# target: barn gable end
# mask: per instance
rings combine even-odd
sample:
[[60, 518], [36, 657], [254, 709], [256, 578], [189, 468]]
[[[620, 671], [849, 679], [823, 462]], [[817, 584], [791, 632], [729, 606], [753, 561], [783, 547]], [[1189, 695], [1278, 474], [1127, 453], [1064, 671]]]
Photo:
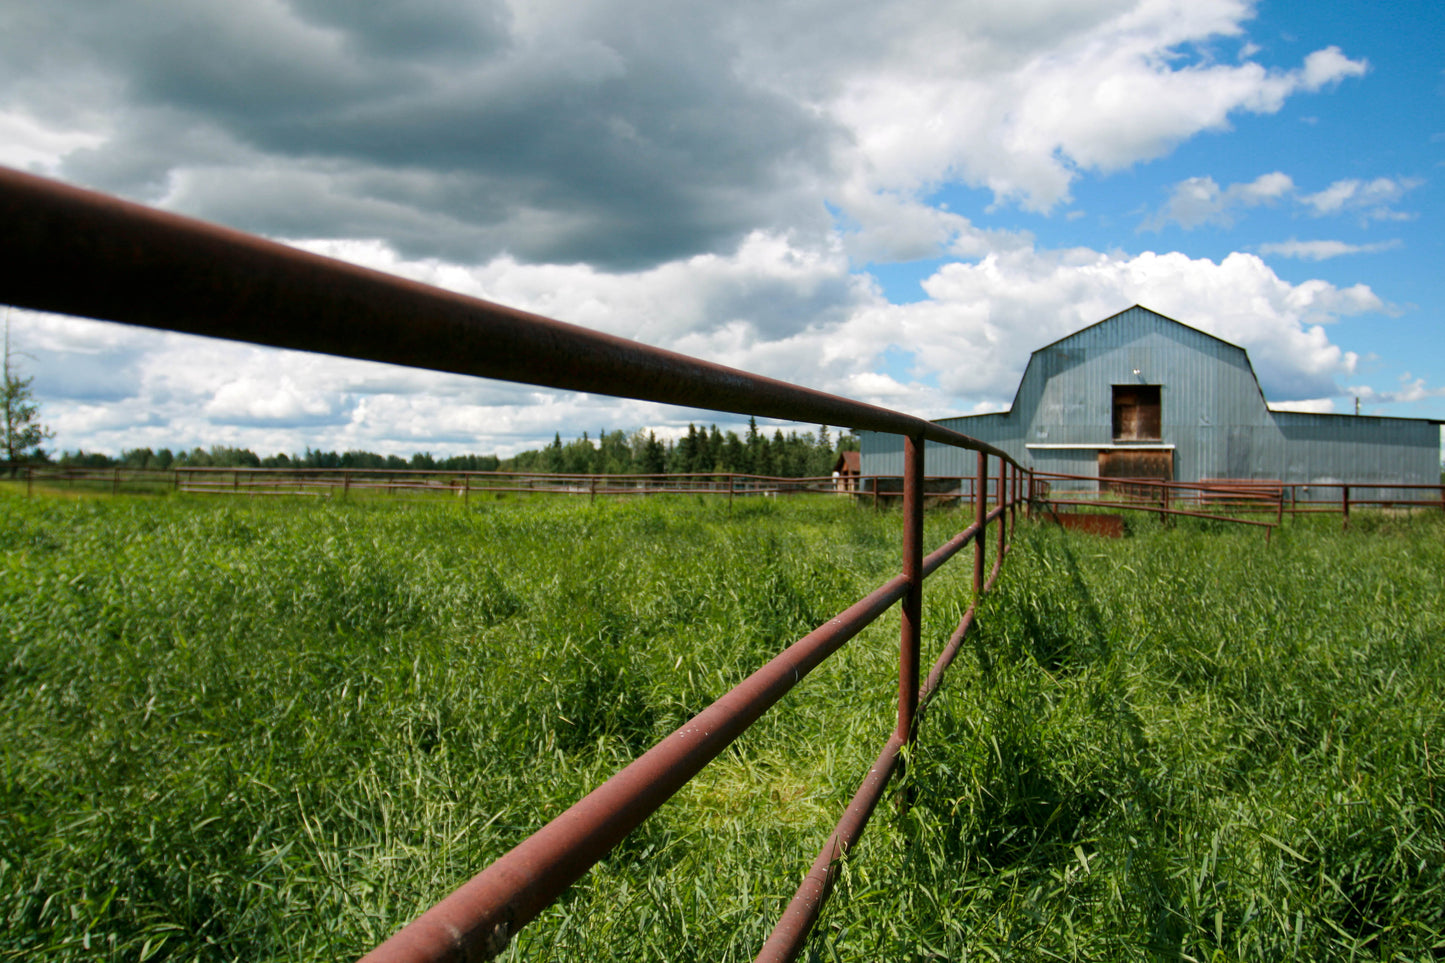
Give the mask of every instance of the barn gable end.
[[[1349, 482], [1437, 483], [1440, 427], [1430, 420], [1275, 412], [1269, 409], [1245, 349], [1142, 307], [1135, 306], [1033, 351], [1009, 411], [941, 419], [938, 423], [1001, 448], [1028, 467], [1044, 471], [1084, 475], [1152, 475], [1188, 482], [1209, 478], [1269, 479], [1303, 483]], [[902, 440], [896, 436], [864, 433], [862, 474], [900, 474], [902, 469]], [[931, 476], [971, 475], [977, 467], [973, 453], [929, 444], [926, 471]]]

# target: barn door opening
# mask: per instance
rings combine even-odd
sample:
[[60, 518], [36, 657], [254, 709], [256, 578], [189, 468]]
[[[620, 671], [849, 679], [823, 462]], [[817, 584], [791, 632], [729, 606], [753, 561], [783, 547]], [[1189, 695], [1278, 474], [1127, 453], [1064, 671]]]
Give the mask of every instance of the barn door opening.
[[1161, 385], [1113, 385], [1112, 431], [1114, 443], [1138, 441], [1162, 441], [1162, 418]]
[[1141, 479], [1167, 481], [1173, 479], [1173, 451], [1153, 449], [1145, 450], [1124, 450], [1101, 450], [1098, 455], [1098, 471], [1101, 492], [1115, 493], [1129, 497], [1156, 499], [1160, 497], [1159, 489], [1151, 486], [1130, 485], [1121, 480], [1130, 479]]

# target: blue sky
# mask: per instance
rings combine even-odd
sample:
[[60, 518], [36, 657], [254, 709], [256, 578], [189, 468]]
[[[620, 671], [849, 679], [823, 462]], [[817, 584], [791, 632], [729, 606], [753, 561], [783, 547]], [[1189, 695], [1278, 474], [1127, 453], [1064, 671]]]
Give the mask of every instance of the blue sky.
[[[972, 0], [968, 2], [784, 2], [660, 7], [644, 0], [578, 0], [572, 3], [453, 0], [365, 7], [323, 0], [197, 1], [183, 10], [53, 0], [42, 8], [0, 10], [0, 162], [286, 241], [291, 244], [632, 338], [933, 418], [1006, 406], [1031, 350], [1137, 302], [1247, 348], [1272, 404], [1325, 411], [1445, 419], [1440, 181], [1445, 172], [1445, 16], [1434, 3], [1304, 4], [1212, 0]], [[509, 452], [586, 430], [650, 428], [666, 435], [724, 416], [276, 352], [13, 311], [10, 320], [59, 448], [113, 451], [142, 446], [243, 445], [261, 452], [360, 448], [395, 453]]]

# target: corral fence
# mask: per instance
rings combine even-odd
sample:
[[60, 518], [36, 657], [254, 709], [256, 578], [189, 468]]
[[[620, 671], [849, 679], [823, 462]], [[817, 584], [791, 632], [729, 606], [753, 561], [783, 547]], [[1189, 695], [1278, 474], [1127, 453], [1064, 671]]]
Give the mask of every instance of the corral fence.
[[770, 496], [804, 494], [851, 495], [855, 493], [835, 476], [779, 477], [730, 472], [653, 474], [595, 474], [524, 471], [470, 471], [431, 469], [326, 468], [189, 466], [176, 468], [86, 467], [28, 465], [17, 468], [29, 491], [36, 485], [114, 493], [168, 491], [197, 494], [348, 496], [351, 492], [390, 495], [447, 495], [467, 500], [474, 496], [509, 494], [551, 494], [597, 496], [688, 494], [734, 496]]
[[[997, 448], [919, 418], [724, 367], [302, 252], [266, 240], [0, 168], [0, 303], [266, 345], [766, 418], [900, 434], [905, 437], [900, 573], [786, 649], [722, 697], [367, 955], [373, 962], [475, 960], [496, 955], [526, 925], [818, 665], [894, 605], [901, 602], [897, 723], [761, 951], [759, 960], [792, 960], [800, 953], [838, 872], [839, 859], [855, 845], [915, 734], [921, 714], [974, 623], [976, 602], [998, 578], [1017, 506], [1030, 486], [1026, 471]], [[977, 451], [972, 524], [924, 556], [923, 521], [926, 440]], [[971, 543], [974, 599], [925, 679], [919, 679], [923, 580]]]
[[[184, 466], [176, 468], [93, 467], [34, 464], [0, 465], [0, 472], [25, 483], [28, 494], [37, 486], [114, 494], [156, 492], [221, 495], [295, 495], [345, 498], [352, 493], [397, 496], [452, 496], [467, 502], [472, 498], [527, 494], [620, 497], [688, 494], [733, 497], [815, 494], [847, 496], [877, 506], [895, 504], [902, 499], [904, 476], [874, 475], [780, 477], [731, 472], [652, 474], [605, 474], [419, 469]], [[1352, 509], [1445, 510], [1445, 485], [1343, 482], [1290, 483], [1270, 480], [1223, 479], [1183, 482], [1141, 478], [1105, 478], [1034, 471], [1034, 487], [1024, 495], [1058, 518], [1057, 507], [1090, 507], [1157, 512], [1161, 518], [1178, 515], [1237, 521], [1240, 516], [1275, 515], [1275, 526], [1294, 515], [1339, 514], [1348, 529]], [[926, 476], [922, 485], [926, 504], [972, 506], [977, 496], [973, 476]]]
[[[1196, 483], [1139, 478], [1101, 478], [1094, 476], [1033, 472], [1035, 490], [1029, 494], [1045, 506], [1094, 507], [1155, 512], [1162, 518], [1184, 516], [1211, 518], [1270, 527], [1281, 525], [1287, 516], [1337, 513], [1348, 530], [1352, 509], [1408, 510], [1445, 510], [1445, 484], [1312, 482], [1302, 483], [1248, 479], [1207, 479]], [[1258, 521], [1250, 516], [1273, 516], [1273, 521]]]

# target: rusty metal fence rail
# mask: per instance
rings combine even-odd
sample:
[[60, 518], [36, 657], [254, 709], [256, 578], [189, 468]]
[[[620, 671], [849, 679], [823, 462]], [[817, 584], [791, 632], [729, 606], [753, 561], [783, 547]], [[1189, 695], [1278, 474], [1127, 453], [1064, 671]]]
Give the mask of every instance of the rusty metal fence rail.
[[[1340, 514], [1344, 529], [1349, 528], [1352, 509], [1365, 507], [1394, 510], [1445, 510], [1445, 485], [1367, 482], [1290, 483], [1265, 480], [1208, 479], [1196, 483], [1144, 478], [1102, 478], [1098, 476], [1037, 472], [1032, 474], [1040, 497], [1052, 506], [1094, 506], [1156, 512], [1162, 517], [1173, 515], [1211, 518], [1234, 523], [1276, 527], [1289, 515]], [[1257, 521], [1244, 516], [1273, 515], [1274, 521]], [[1055, 494], [1050, 487], [1057, 482], [1068, 485]]]
[[[0, 303], [271, 346], [747, 415], [904, 435], [902, 572], [782, 652], [717, 701], [367, 955], [375, 963], [480, 959], [499, 953], [515, 934], [820, 663], [895, 603], [901, 602], [897, 725], [758, 958], [789, 961], [797, 956], [831, 886], [839, 859], [856, 842], [915, 734], [920, 713], [975, 619], [971, 606], [920, 689], [919, 668], [923, 581], [971, 542], [975, 599], [998, 578], [1016, 505], [1027, 487], [1022, 467], [992, 446], [919, 418], [732, 369], [298, 251], [254, 237], [0, 168]], [[924, 440], [977, 451], [974, 523], [925, 557], [923, 543]], [[992, 573], [985, 579], [987, 554], [994, 554]], [[988, 548], [990, 524], [997, 535], [996, 548]]]
[[[187, 466], [178, 468], [92, 467], [18, 463], [0, 466], [0, 473], [25, 483], [28, 491], [36, 484], [112, 493], [170, 491], [199, 494], [344, 496], [351, 492], [456, 496], [465, 501], [474, 495], [529, 494], [623, 497], [664, 494], [690, 494], [735, 497], [811, 494], [845, 495], [880, 506], [901, 500], [904, 477], [891, 475], [780, 477], [729, 472], [654, 474], [598, 474], [428, 469], [252, 467]], [[1291, 515], [1340, 514], [1347, 529], [1352, 511], [1362, 508], [1445, 511], [1445, 484], [1330, 482], [1301, 483], [1258, 480], [1213, 479], [1191, 482], [1034, 472], [1038, 492], [1052, 506], [1102, 506], [1231, 520], [1238, 515], [1276, 515], [1276, 525]], [[975, 477], [929, 476], [924, 481], [924, 500], [939, 505], [967, 505], [975, 501]], [[1054, 481], [1087, 485], [1051, 491]]]

